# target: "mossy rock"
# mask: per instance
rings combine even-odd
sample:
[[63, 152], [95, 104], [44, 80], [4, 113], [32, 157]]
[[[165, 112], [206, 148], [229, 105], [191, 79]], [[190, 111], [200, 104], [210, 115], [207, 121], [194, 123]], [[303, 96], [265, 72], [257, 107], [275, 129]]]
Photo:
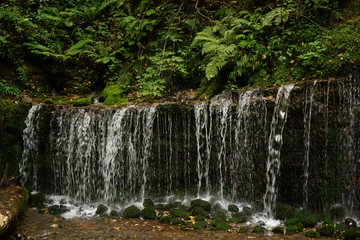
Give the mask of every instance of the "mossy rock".
[[164, 210], [169, 211], [171, 209], [180, 209], [182, 205], [181, 202], [171, 202], [173, 203], [169, 203], [164, 206]]
[[264, 227], [260, 226], [255, 226], [252, 231], [254, 233], [265, 233], [266, 231], [266, 229]]
[[35, 207], [39, 209], [43, 208], [46, 206], [44, 205], [45, 199], [45, 194], [40, 192], [39, 193], [33, 194], [30, 195], [29, 200], [29, 206], [31, 207]]
[[174, 225], [185, 225], [185, 223], [182, 219], [178, 218], [174, 218], [171, 220], [171, 224]]
[[356, 240], [360, 238], [360, 228], [358, 227], [356, 228], [351, 228], [344, 231], [342, 235], [345, 240]]
[[298, 223], [300, 223], [300, 222], [299, 218], [292, 218], [285, 221], [285, 223], [286, 226], [294, 225]]
[[216, 218], [215, 218], [211, 220], [211, 225], [214, 227], [218, 227], [216, 226], [222, 223], [227, 223], [226, 219]]
[[318, 222], [318, 217], [316, 215], [312, 214], [304, 214], [299, 216], [300, 223], [306, 228], [311, 228], [315, 226]]
[[97, 208], [96, 212], [95, 213], [95, 214], [100, 215], [101, 215], [107, 212], [108, 211], [108, 207], [104, 206], [106, 205], [100, 204]]
[[334, 227], [335, 231], [345, 231], [346, 229], [345, 225], [341, 224], [335, 224]]
[[216, 229], [219, 230], [227, 230], [231, 229], [231, 227], [228, 223], [224, 222], [220, 222], [220, 223], [216, 225]]
[[203, 221], [207, 218], [201, 215], [197, 215], [199, 216], [195, 216], [194, 220], [197, 221]]
[[79, 99], [78, 99], [72, 102], [73, 105], [76, 106], [87, 106], [91, 105], [92, 101], [91, 98], [81, 98]]
[[310, 230], [305, 232], [305, 237], [310, 238], [318, 238], [318, 233], [315, 231]]
[[115, 210], [111, 210], [109, 215], [112, 217], [118, 217], [119, 215], [119, 213]]
[[203, 221], [197, 221], [193, 226], [194, 229], [205, 229], [207, 226], [207, 222]]
[[231, 212], [239, 212], [239, 210], [238, 206], [234, 205], [235, 204], [230, 204], [228, 207], [228, 211]]
[[226, 221], [227, 217], [228, 219], [226, 212], [221, 210], [218, 210], [214, 212], [214, 217], [212, 218], [217, 219], [221, 219], [222, 221]]
[[141, 214], [144, 218], [145, 219], [152, 219], [152, 220], [156, 219], [156, 212], [154, 207], [152, 206], [148, 206], [144, 208], [141, 212]]
[[235, 216], [235, 218], [231, 218], [227, 221], [230, 223], [243, 223], [247, 222], [247, 218], [243, 217], [236, 218]]
[[61, 205], [53, 205], [49, 207], [48, 208], [49, 213], [58, 217], [62, 214], [69, 211], [70, 210], [65, 207]]
[[44, 102], [45, 104], [49, 104], [50, 105], [54, 104], [53, 100], [49, 99], [45, 99]]
[[286, 229], [286, 233], [289, 234], [294, 234], [298, 232], [303, 230], [304, 228], [302, 224], [301, 223], [297, 223], [297, 224], [287, 226]]
[[169, 214], [170, 212], [170, 215], [176, 218], [185, 218], [189, 219], [190, 217], [189, 213], [183, 210], [179, 209], [170, 209]]
[[122, 104], [127, 103], [127, 99], [124, 97], [123, 96], [126, 91], [120, 86], [116, 84], [115, 85], [109, 86], [105, 88], [102, 92], [99, 97], [99, 101], [102, 102], [103, 102], [104, 105], [109, 105]]
[[148, 206], [153, 207], [154, 207], [154, 201], [153, 203], [152, 199], [144, 199], [143, 204], [144, 207], [150, 207]]
[[318, 230], [318, 231], [320, 235], [320, 236], [327, 237], [332, 237], [334, 235], [335, 229], [333, 225], [323, 225], [325, 226], [321, 226]]
[[248, 216], [242, 212], [237, 212], [239, 213], [232, 213], [232, 216], [231, 214], [233, 221], [233, 222], [238, 223], [244, 223], [248, 221]]
[[172, 217], [170, 216], [163, 216], [161, 217], [160, 217], [159, 221], [162, 223], [166, 224], [170, 224], [172, 219]]
[[334, 223], [332, 219], [330, 218], [332, 217], [326, 216], [325, 216], [323, 220], [323, 224], [326, 225], [333, 225]]
[[123, 216], [126, 218], [137, 218], [141, 216], [141, 210], [137, 207], [133, 205], [131, 206], [130, 206], [126, 208], [125, 209], [123, 213]]
[[209, 216], [208, 212], [206, 212], [203, 208], [199, 207], [194, 207], [193, 209], [192, 207], [191, 214], [193, 216], [202, 216], [207, 217]]
[[292, 218], [295, 216], [295, 209], [289, 205], [287, 204], [280, 204], [275, 207], [275, 218], [278, 219], [283, 220], [287, 219]]
[[155, 206], [157, 210], [165, 210], [165, 205], [161, 204], [158, 204]]
[[192, 200], [190, 205], [192, 209], [193, 208], [196, 207], [200, 207], [204, 209], [204, 210], [208, 212], [211, 211], [212, 205], [207, 201], [200, 199], [194, 199], [196, 200]]
[[278, 234], [284, 234], [284, 229], [285, 231], [284, 227], [276, 226], [278, 227], [273, 228], [272, 231], [273, 233]]
[[237, 231], [240, 233], [248, 233], [249, 231], [249, 229], [248, 228], [244, 226], [240, 226], [239, 230]]

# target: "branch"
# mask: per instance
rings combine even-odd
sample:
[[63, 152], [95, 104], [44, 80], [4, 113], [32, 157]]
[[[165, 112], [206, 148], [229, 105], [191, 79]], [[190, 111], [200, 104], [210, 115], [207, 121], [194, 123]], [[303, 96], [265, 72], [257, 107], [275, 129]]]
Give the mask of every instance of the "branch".
[[199, 0], [196, 0], [196, 4], [195, 7], [200, 16], [201, 16], [207, 19], [212, 23], [213, 23], [213, 20], [205, 15], [201, 13], [198, 7]]

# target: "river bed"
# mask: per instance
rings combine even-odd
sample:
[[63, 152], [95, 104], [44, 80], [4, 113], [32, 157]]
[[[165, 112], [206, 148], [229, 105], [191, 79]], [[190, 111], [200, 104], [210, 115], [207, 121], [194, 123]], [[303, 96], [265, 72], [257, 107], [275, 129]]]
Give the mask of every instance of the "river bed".
[[[49, 239], [54, 240], [73, 239], [135, 239], [139, 240], [152, 239], [197, 240], [202, 239], [219, 240], [224, 239], [228, 240], [243, 239], [272, 239], [276, 240], [287, 239], [298, 240], [307, 239], [303, 233], [287, 235], [281, 234], [276, 234], [271, 236], [262, 234], [248, 233], [239, 233], [234, 230], [230, 231], [191, 230], [186, 231], [182, 230], [177, 226], [162, 224], [156, 220], [127, 219], [123, 218], [102, 218], [98, 217], [82, 218], [74, 218], [68, 219], [55, 217], [49, 214], [39, 214], [35, 209], [28, 209], [25, 216], [9, 239], [28, 239], [32, 240]], [[329, 238], [317, 238], [320, 239], [331, 239]]]

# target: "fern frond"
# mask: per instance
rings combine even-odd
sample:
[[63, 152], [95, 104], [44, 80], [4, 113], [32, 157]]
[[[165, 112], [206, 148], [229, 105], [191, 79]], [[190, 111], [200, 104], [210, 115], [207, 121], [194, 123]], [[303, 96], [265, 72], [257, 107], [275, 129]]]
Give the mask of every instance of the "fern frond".
[[65, 53], [65, 55], [70, 56], [71, 56], [83, 53], [85, 48], [89, 45], [87, 44], [93, 42], [93, 41], [89, 39], [84, 39], [86, 40], [81, 40], [79, 41], [68, 49]]

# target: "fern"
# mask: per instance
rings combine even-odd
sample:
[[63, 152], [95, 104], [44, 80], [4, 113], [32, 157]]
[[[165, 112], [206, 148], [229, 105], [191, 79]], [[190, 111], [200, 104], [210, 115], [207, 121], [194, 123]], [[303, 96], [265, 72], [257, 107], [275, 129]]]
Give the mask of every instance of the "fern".
[[5, 80], [1, 80], [3, 81], [0, 81], [0, 94], [7, 96], [11, 96], [16, 95], [21, 92], [20, 91], [18, 88], [11, 86], [8, 85]]
[[93, 41], [89, 39], [84, 39], [86, 40], [81, 40], [77, 42], [77, 43], [73, 45], [65, 52], [65, 56], [71, 56], [80, 54], [84, 53], [85, 49], [87, 48], [89, 43], [93, 42]]

